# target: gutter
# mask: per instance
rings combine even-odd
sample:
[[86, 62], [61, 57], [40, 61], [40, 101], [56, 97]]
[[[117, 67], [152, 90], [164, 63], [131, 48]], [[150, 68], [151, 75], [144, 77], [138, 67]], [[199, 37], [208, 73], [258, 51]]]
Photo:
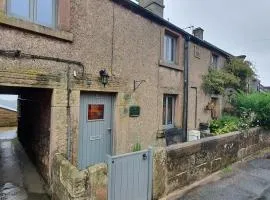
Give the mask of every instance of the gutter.
[[192, 85], [191, 89], [194, 89], [196, 94], [195, 95], [195, 120], [194, 123], [196, 129], [197, 127], [197, 120], [198, 116], [197, 118], [198, 114], [198, 88], [193, 86]]
[[189, 84], [189, 48], [190, 38], [188, 35], [186, 38], [185, 36], [184, 51], [184, 87], [183, 104], [183, 119], [182, 123], [183, 129], [183, 137], [185, 143], [187, 141], [188, 125], [188, 102]]

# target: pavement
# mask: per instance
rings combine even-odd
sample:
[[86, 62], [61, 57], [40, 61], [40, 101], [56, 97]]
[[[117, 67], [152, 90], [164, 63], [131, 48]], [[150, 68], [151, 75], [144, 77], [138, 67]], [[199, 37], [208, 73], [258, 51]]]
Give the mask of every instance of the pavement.
[[45, 183], [25, 153], [21, 145], [17, 139], [16, 128], [0, 128], [0, 200], [49, 200], [45, 190]]
[[238, 164], [235, 166], [226, 168], [219, 173], [220, 179], [209, 183], [205, 185], [201, 185], [185, 194], [177, 200], [270, 200], [270, 160], [265, 158], [258, 158], [253, 160], [252, 160]]

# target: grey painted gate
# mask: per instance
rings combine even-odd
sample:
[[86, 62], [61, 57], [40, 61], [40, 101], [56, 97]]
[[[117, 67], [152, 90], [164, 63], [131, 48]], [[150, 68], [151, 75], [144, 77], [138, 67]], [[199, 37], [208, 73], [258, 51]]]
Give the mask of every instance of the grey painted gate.
[[80, 127], [78, 164], [80, 169], [84, 169], [91, 165], [108, 161], [107, 160], [107, 155], [111, 155], [112, 151], [112, 114], [113, 98], [110, 94], [94, 93], [82, 93], [80, 103]]
[[138, 152], [132, 153], [116, 156], [108, 156], [109, 175], [109, 179], [108, 200], [151, 200], [152, 194], [152, 149], [151, 149]]

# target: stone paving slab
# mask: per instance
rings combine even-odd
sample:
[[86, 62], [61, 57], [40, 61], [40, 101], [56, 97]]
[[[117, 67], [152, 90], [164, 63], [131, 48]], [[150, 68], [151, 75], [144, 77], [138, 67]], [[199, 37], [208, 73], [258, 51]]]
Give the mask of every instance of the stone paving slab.
[[27, 156], [18, 140], [16, 138], [16, 128], [6, 129], [8, 128], [1, 128], [0, 131], [0, 200], [49, 200], [45, 190], [45, 183]]
[[220, 180], [198, 187], [192, 190], [177, 200], [270, 200], [270, 160], [268, 159], [259, 158], [244, 163], [236, 167], [231, 170], [224, 171], [223, 176]]

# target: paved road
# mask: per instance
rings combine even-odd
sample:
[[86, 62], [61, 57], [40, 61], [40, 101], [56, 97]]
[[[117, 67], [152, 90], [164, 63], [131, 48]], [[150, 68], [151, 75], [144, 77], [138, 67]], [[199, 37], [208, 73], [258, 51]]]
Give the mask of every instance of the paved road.
[[28, 158], [17, 139], [16, 138], [16, 128], [0, 128], [0, 200], [47, 200], [49, 199], [45, 193], [44, 186], [45, 185], [43, 179], [40, 177], [35, 168]]
[[178, 199], [181, 200], [270, 200], [270, 160], [260, 158], [245, 163], [238, 166], [234, 169], [230, 170], [223, 170], [222, 174], [222, 178], [218, 181], [202, 186], [192, 190], [193, 191]]

